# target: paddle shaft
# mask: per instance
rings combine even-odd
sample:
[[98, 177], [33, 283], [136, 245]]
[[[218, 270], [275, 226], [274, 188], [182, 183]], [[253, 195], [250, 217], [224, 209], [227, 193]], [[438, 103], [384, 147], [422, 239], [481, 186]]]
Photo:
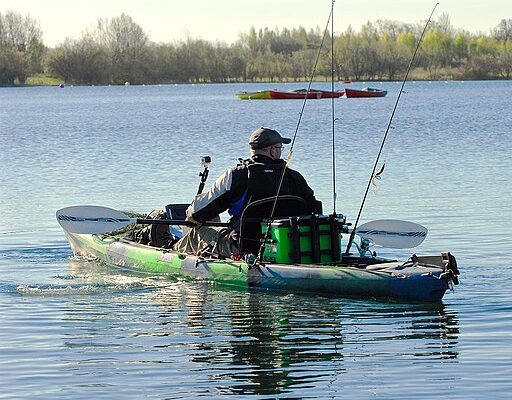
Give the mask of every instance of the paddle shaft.
[[[136, 219], [136, 223], [139, 224], [163, 225], [177, 225], [193, 227], [198, 226], [198, 224], [188, 221], [180, 220], [158, 219]], [[229, 227], [229, 224], [225, 222], [220, 222], [208, 221], [199, 225], [201, 226], [225, 227]]]

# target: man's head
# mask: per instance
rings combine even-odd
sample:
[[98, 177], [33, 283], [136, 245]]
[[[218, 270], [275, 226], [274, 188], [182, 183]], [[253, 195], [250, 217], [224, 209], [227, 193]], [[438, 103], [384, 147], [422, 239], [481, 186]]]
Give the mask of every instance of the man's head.
[[251, 135], [249, 139], [249, 145], [251, 149], [251, 154], [261, 154], [269, 156], [273, 159], [277, 159], [281, 158], [281, 152], [284, 144], [288, 144], [291, 143], [291, 139], [282, 137], [277, 131], [270, 128], [262, 127], [255, 130]]

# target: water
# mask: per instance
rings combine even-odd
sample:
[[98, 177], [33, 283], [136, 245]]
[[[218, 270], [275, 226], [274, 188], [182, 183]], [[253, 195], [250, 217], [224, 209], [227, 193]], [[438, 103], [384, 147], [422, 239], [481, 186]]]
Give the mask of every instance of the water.
[[[0, 93], [0, 200], [2, 211], [0, 235], [0, 398], [239, 398], [367, 398], [462, 399], [508, 398], [512, 371], [511, 272], [512, 241], [510, 234], [512, 188], [511, 184], [510, 82], [409, 82], [399, 107], [382, 156], [387, 165], [377, 188], [370, 191], [361, 222], [383, 218], [410, 220], [429, 227], [427, 239], [415, 252], [423, 254], [449, 250], [458, 257], [462, 283], [437, 306], [226, 290], [203, 283], [184, 282], [127, 273], [92, 261], [74, 259], [54, 216], [56, 209], [77, 204], [99, 204], [123, 210], [150, 211], [171, 202], [188, 202], [197, 191], [200, 155], [212, 155], [211, 181], [246, 153], [247, 136], [255, 128], [267, 124], [292, 137], [301, 107], [300, 101], [237, 101], [235, 91], [264, 89], [269, 85], [209, 85], [37, 88], [1, 88]], [[336, 99], [337, 210], [354, 220], [400, 84], [396, 83], [375, 84], [390, 91], [384, 99]], [[297, 138], [292, 165], [304, 174], [329, 213], [332, 209], [330, 100], [308, 102]], [[408, 255], [379, 248], [381, 255]], [[275, 85], [280, 89], [294, 89], [303, 85]]]

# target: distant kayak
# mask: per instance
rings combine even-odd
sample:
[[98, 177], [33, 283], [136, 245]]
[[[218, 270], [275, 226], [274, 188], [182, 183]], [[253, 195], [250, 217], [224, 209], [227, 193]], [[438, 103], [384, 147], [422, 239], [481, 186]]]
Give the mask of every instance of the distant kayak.
[[266, 90], [264, 91], [247, 92], [245, 91], [236, 93], [236, 97], [237, 97], [242, 100], [264, 99], [271, 99], [270, 92], [270, 90]]
[[286, 91], [271, 90], [252, 92], [240, 92], [236, 93], [236, 97], [243, 100], [266, 99], [272, 99], [276, 100], [285, 99], [306, 99], [338, 98], [344, 95], [344, 91], [330, 91], [314, 89], [306, 90], [308, 89], [300, 89], [296, 90]]
[[310, 99], [335, 98], [343, 97], [344, 91], [329, 91], [313, 89], [308, 90], [306, 89], [297, 89], [299, 90], [285, 91], [270, 91], [271, 99], [303, 99], [305, 98]]
[[382, 97], [386, 96], [387, 92], [388, 91], [372, 88], [366, 88], [359, 90], [345, 88], [345, 94], [347, 98], [355, 98], [376, 97]]

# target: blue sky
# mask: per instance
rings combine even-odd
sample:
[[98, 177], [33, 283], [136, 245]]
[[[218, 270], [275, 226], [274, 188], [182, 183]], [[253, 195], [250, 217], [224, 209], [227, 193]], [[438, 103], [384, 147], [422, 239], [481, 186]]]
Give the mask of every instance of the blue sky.
[[[197, 0], [191, 1], [169, 0], [0, 0], [0, 12], [12, 10], [29, 15], [40, 22], [44, 34], [43, 38], [46, 45], [53, 46], [63, 41], [66, 37], [79, 38], [84, 30], [93, 26], [98, 18], [111, 18], [124, 13], [132, 17], [144, 30], [152, 41], [161, 42], [173, 42], [187, 37], [232, 43], [252, 26], [256, 28], [292, 28], [300, 26], [307, 28], [324, 27], [330, 10], [331, 0]], [[431, 0], [336, 0], [335, 7], [335, 31], [345, 31], [350, 24], [356, 31], [366, 22], [381, 19], [396, 20], [409, 23], [417, 23], [427, 18], [435, 3]], [[470, 31], [487, 33], [499, 23], [501, 19], [512, 19], [512, 0], [440, 0], [434, 18], [444, 13], [449, 14], [452, 26]]]

